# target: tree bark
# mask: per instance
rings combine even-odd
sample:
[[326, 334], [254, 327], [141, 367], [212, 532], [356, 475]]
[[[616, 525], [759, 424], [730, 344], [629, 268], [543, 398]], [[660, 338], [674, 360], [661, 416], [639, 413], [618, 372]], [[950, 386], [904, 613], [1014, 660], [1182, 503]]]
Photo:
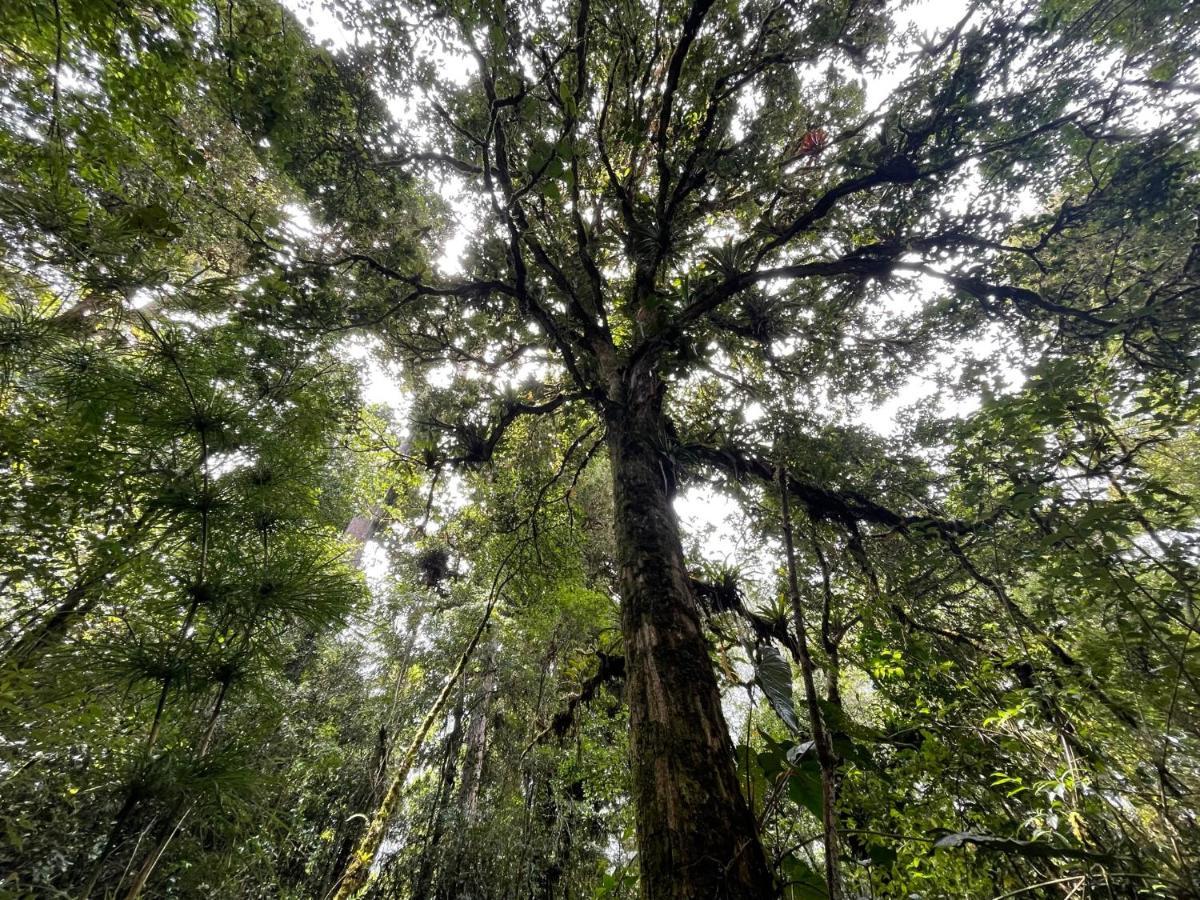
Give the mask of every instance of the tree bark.
[[615, 526], [630, 711], [631, 786], [636, 812], [642, 898], [649, 900], [761, 900], [775, 896], [775, 888], [758, 835], [756, 823], [737, 781], [732, 746], [695, 598], [687, 576], [676, 515], [673, 509], [674, 479], [669, 460], [662, 451], [670, 432], [661, 411], [662, 384], [649, 375], [639, 382], [627, 382], [623, 404], [613, 404], [606, 413], [614, 496]]
[[425, 900], [439, 894], [440, 890], [431, 890], [442, 838], [451, 813], [450, 798], [458, 776], [459, 753], [462, 745], [463, 697], [463, 688], [460, 681], [460, 691], [456, 706], [451, 714], [453, 725], [445, 737], [442, 763], [438, 787], [434, 799], [417, 875], [411, 889], [412, 900]]
[[441, 692], [419, 726], [392, 776], [387, 790], [373, 818], [360, 840], [353, 857], [333, 895], [333, 900], [349, 900], [357, 894], [367, 880], [372, 864], [403, 797], [407, 777], [434, 723], [445, 708], [453, 688], [463, 673], [488, 625], [497, 597], [495, 591], [489, 598], [483, 617], [445, 683]]
[[325, 897], [331, 892], [341, 879], [352, 858], [353, 852], [366, 825], [382, 797], [386, 783], [387, 767], [393, 738], [385, 725], [380, 727], [374, 749], [367, 762], [365, 777], [357, 784], [346, 808], [352, 814], [339, 824], [338, 833], [340, 837], [339, 847], [328, 873], [322, 878], [318, 896]]
[[[369, 516], [365, 515], [357, 515], [348, 523], [343, 532], [355, 545], [350, 561], [354, 568], [361, 569], [363, 556], [367, 545], [379, 532], [396, 497], [396, 489], [389, 486], [381, 503], [372, 510]], [[406, 454], [410, 443], [406, 440], [400, 449], [400, 454]]]

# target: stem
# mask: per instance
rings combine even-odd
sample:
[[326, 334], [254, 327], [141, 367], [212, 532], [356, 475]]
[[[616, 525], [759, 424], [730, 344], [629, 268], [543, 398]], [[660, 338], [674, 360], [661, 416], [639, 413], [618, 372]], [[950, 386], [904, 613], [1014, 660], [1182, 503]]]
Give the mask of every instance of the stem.
[[136, 900], [140, 895], [153, 870], [169, 844], [177, 833], [192, 810], [190, 806], [177, 821], [172, 829], [147, 857], [146, 861], [138, 872], [130, 889], [124, 900]]
[[839, 879], [836, 822], [834, 806], [835, 794], [836, 763], [822, 717], [815, 685], [813, 661], [809, 650], [808, 635], [800, 600], [790, 509], [786, 468], [780, 466], [778, 472], [781, 501], [782, 525], [786, 553], [788, 590], [797, 637], [793, 652], [802, 674], [810, 723], [822, 778], [822, 816], [824, 833], [826, 878], [830, 900], [838, 900], [842, 896]]
[[365, 883], [369, 870], [402, 798], [406, 780], [426, 737], [447, 703], [455, 685], [465, 669], [489, 622], [497, 597], [495, 593], [490, 597], [480, 622], [439, 695], [421, 723], [392, 778], [387, 791], [371, 823], [360, 840], [350, 864], [336, 887], [332, 900], [350, 900]]

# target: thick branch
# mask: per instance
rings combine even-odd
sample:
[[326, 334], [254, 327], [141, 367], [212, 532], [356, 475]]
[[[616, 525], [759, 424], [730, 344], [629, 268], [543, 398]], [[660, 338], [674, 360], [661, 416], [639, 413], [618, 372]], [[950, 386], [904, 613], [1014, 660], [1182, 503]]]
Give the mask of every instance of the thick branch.
[[[854, 491], [835, 491], [788, 474], [787, 488], [790, 495], [804, 505], [812, 519], [845, 523], [866, 522], [902, 531], [930, 530], [945, 535], [968, 534], [975, 526], [971, 523], [923, 516], [903, 515], [881, 505]], [[763, 484], [775, 482], [774, 467], [767, 461], [747, 451], [732, 446], [712, 447], [696, 444], [680, 446], [677, 452], [682, 459], [712, 466], [731, 475], [738, 481], [752, 479]]]
[[733, 273], [703, 292], [669, 322], [665, 328], [647, 338], [631, 356], [631, 365], [640, 362], [648, 366], [664, 352], [676, 346], [685, 335], [689, 326], [744, 290], [761, 283], [776, 280], [795, 280], [803, 278], [851, 276], [864, 277], [883, 277], [894, 267], [894, 258], [900, 250], [894, 248], [885, 248], [881, 245], [870, 245], [837, 260], [812, 262]]
[[670, 193], [670, 168], [667, 157], [668, 134], [670, 129], [674, 100], [685, 60], [707, 13], [715, 0], [694, 0], [683, 26], [682, 32], [669, 62], [655, 137], [659, 181], [658, 194], [658, 216], [661, 221], [664, 217], [667, 200]]

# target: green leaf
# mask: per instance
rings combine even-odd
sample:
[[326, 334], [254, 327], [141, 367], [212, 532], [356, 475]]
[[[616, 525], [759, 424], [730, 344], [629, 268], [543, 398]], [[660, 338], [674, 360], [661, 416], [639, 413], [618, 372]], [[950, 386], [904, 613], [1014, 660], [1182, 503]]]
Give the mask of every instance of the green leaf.
[[792, 671], [790, 665], [772, 643], [759, 643], [755, 649], [755, 672], [757, 681], [775, 712], [793, 732], [800, 733], [800, 728], [794, 706], [792, 684]]
[[815, 758], [805, 761], [793, 771], [788, 781], [788, 795], [792, 801], [819, 818], [823, 816], [823, 794], [820, 770]]
[[825, 879], [806, 862], [793, 854], [789, 853], [781, 860], [780, 868], [784, 881], [784, 900], [827, 900], [829, 894]]
[[882, 867], [886, 867], [892, 865], [899, 856], [895, 848], [877, 843], [871, 843], [866, 848], [866, 858], [869, 864]]
[[568, 114], [573, 117], [577, 114], [577, 106], [569, 83], [566, 80], [560, 81], [558, 90], [559, 96]]

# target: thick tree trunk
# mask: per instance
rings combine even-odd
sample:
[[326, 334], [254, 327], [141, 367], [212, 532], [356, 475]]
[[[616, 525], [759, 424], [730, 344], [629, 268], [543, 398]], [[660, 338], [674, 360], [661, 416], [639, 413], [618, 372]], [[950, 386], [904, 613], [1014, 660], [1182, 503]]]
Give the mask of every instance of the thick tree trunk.
[[[345, 536], [355, 543], [350, 563], [356, 568], [362, 568], [362, 559], [367, 545], [379, 532], [396, 497], [396, 489], [389, 486], [381, 503], [372, 510], [370, 516], [362, 515], [356, 516], [348, 523], [343, 532]], [[407, 454], [409, 443], [406, 439], [400, 450], [400, 454]]]
[[609, 449], [614, 486], [615, 522], [630, 711], [632, 790], [636, 813], [642, 896], [648, 900], [764, 900], [776, 894], [754, 819], [736, 778], [732, 745], [722, 711], [719, 691], [685, 566], [676, 516], [672, 506], [673, 472], [661, 448], [667, 446], [667, 425], [661, 413], [661, 385], [648, 378], [646, 384], [628, 389], [624, 403], [608, 412]]

